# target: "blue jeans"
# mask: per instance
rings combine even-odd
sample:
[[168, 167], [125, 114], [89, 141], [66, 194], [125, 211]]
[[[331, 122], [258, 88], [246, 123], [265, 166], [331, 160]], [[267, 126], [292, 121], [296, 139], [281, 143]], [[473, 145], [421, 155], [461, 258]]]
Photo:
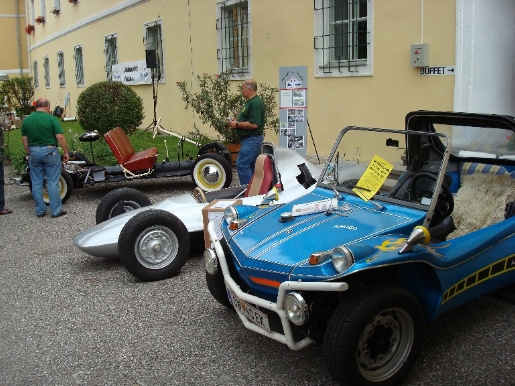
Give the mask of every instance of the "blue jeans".
[[43, 189], [46, 177], [46, 186], [49, 198], [51, 213], [53, 215], [57, 215], [61, 212], [62, 206], [60, 195], [59, 178], [60, 180], [62, 166], [61, 161], [61, 157], [57, 147], [50, 148], [47, 146], [30, 146], [30, 153], [29, 162], [32, 187], [32, 196], [35, 203], [36, 214], [39, 215], [46, 213], [47, 207], [43, 198]]
[[261, 145], [264, 138], [261, 134], [261, 136], [250, 137], [246, 138], [241, 141], [241, 148], [236, 162], [236, 166], [240, 182], [240, 184], [248, 184], [250, 181], [254, 172], [256, 160], [261, 151]]

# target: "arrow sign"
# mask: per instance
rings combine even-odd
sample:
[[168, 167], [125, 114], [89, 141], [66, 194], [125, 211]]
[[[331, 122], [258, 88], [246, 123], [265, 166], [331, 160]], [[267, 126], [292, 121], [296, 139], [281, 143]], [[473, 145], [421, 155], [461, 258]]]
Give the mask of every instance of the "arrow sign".
[[454, 75], [455, 73], [455, 67], [453, 66], [434, 66], [432, 67], [420, 67], [419, 70], [419, 74], [422, 76], [437, 76], [450, 75]]

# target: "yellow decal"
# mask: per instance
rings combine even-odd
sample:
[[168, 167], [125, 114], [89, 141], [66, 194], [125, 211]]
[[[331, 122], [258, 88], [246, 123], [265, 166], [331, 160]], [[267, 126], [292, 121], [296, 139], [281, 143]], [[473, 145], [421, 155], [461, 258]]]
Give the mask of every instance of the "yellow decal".
[[379, 156], [375, 154], [372, 160], [358, 182], [356, 186], [353, 190], [359, 197], [366, 201], [370, 200], [379, 190], [383, 184], [393, 168], [393, 165]]
[[442, 298], [441, 305], [456, 296], [473, 287], [499, 275], [515, 269], [515, 255], [510, 255], [487, 266], [477, 271], [463, 279], [448, 289], [444, 294]]

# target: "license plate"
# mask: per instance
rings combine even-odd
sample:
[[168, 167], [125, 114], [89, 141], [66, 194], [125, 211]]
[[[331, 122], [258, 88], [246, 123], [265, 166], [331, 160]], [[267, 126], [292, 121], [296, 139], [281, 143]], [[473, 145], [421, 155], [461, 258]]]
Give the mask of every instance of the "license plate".
[[267, 331], [270, 332], [268, 317], [267, 315], [260, 311], [255, 307], [248, 303], [240, 299], [229, 289], [226, 290], [229, 296], [229, 299], [232, 305], [246, 316], [248, 320], [262, 328]]

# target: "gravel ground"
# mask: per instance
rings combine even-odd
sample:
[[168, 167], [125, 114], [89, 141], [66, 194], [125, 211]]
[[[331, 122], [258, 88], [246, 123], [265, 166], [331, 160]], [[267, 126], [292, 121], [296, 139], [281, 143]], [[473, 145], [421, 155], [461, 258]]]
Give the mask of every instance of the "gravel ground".
[[[96, 205], [107, 192], [124, 184], [100, 184], [76, 190], [65, 205], [68, 215], [57, 219], [36, 218], [28, 187], [5, 186], [7, 206], [14, 209], [14, 214], [0, 217], [0, 385], [335, 385], [325, 369], [321, 346], [314, 345], [297, 352], [244, 329], [234, 313], [218, 305], [206, 289], [200, 252], [193, 254], [178, 276], [160, 282], [144, 283], [131, 276], [118, 260], [92, 257], [78, 250], [72, 242], [76, 234], [93, 225]], [[427, 328], [422, 354], [404, 385], [515, 385], [515, 299], [512, 287], [497, 295], [480, 298], [442, 317]], [[126, 185], [142, 190], [154, 201], [195, 188], [189, 178], [133, 181]]]

